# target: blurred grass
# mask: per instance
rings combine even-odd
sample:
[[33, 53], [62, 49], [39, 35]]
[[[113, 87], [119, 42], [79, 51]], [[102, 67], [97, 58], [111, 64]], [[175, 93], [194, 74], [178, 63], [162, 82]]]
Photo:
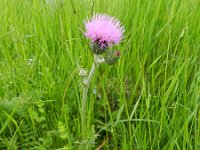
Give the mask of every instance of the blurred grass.
[[[0, 149], [94, 149], [103, 144], [104, 149], [162, 149], [166, 150], [181, 149], [196, 150], [200, 149], [200, 105], [199, 100], [200, 78], [199, 74], [200, 38], [200, 12], [200, 0], [153, 0], [116, 0], [112, 1], [100, 0], [23, 0], [0, 0], [0, 131]], [[126, 33], [124, 41], [117, 47], [123, 53], [119, 63], [113, 66], [101, 65], [89, 91], [88, 111], [88, 137], [81, 137], [80, 125], [81, 101], [81, 80], [78, 75], [78, 65], [90, 69], [93, 60], [88, 44], [82, 33], [84, 29], [84, 20], [95, 13], [106, 13], [117, 17], [125, 27]], [[98, 94], [92, 94], [95, 88]]]

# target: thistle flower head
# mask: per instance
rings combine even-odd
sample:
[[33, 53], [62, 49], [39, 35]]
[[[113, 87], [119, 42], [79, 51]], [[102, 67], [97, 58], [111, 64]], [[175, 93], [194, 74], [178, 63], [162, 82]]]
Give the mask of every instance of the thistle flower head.
[[95, 14], [91, 19], [86, 22], [85, 23], [86, 32], [84, 33], [87, 38], [91, 39], [93, 46], [96, 50], [96, 53], [103, 53], [106, 48], [113, 46], [111, 45], [117, 44], [121, 41], [123, 37], [124, 29], [119, 20], [113, 17], [103, 14]]

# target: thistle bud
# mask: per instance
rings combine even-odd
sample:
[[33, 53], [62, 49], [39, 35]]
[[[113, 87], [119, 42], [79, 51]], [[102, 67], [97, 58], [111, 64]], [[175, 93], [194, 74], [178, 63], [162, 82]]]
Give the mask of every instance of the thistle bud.
[[108, 65], [112, 65], [116, 63], [118, 60], [121, 54], [120, 55], [120, 51], [117, 51], [113, 50], [111, 51], [107, 51], [105, 57], [105, 61]]

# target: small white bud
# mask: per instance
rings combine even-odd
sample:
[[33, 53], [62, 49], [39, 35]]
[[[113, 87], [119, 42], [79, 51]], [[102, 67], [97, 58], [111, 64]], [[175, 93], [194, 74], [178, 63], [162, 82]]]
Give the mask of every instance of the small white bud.
[[87, 76], [87, 70], [86, 70], [82, 68], [80, 68], [79, 71], [79, 75], [83, 77]]

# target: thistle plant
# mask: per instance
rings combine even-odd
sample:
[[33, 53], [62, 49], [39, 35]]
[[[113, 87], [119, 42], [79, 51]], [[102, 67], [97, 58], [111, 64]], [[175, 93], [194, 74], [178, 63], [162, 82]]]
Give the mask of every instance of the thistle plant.
[[105, 63], [111, 65], [116, 63], [120, 56], [120, 52], [112, 49], [114, 45], [117, 45], [123, 38], [124, 28], [121, 24], [119, 20], [115, 18], [108, 15], [102, 14], [95, 14], [91, 19], [86, 21], [85, 23], [85, 27], [86, 31], [84, 34], [86, 38], [90, 39], [90, 44], [91, 52], [92, 50], [94, 56], [94, 60], [89, 75], [85, 77], [83, 82], [84, 84], [83, 89], [82, 110], [82, 127], [83, 135], [85, 135], [86, 129], [86, 110], [87, 100], [88, 90], [90, 86], [91, 81], [94, 75], [96, 70], [100, 64]]

